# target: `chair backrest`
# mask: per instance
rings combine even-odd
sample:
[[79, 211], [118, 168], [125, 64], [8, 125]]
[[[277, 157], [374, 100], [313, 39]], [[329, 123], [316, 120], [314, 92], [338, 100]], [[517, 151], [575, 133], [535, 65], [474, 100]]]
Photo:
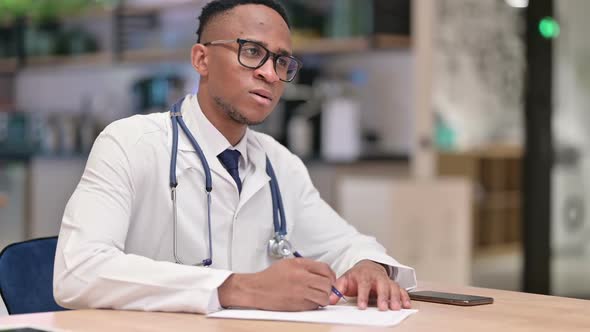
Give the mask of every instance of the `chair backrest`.
[[10, 315], [19, 314], [66, 310], [55, 303], [53, 295], [53, 274], [54, 260], [57, 242], [57, 237], [47, 237], [14, 243], [4, 248], [0, 254], [0, 294]]

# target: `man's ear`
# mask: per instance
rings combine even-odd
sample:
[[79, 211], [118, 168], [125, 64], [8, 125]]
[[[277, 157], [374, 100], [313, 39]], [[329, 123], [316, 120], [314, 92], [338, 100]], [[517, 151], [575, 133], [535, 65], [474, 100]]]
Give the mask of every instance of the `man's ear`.
[[197, 43], [192, 46], [191, 52], [191, 62], [194, 69], [202, 76], [208, 76], [208, 52], [207, 48], [201, 44]]

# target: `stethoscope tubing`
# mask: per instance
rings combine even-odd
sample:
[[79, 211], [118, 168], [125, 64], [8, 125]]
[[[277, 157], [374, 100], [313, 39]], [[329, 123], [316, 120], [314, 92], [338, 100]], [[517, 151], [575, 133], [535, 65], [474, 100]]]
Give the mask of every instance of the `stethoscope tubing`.
[[170, 179], [171, 197], [173, 204], [173, 251], [176, 262], [180, 264], [184, 264], [179, 256], [177, 246], [178, 242], [177, 227], [177, 199], [176, 188], [178, 184], [176, 174], [176, 166], [178, 150], [178, 124], [191, 143], [198, 155], [203, 167], [205, 175], [205, 188], [207, 200], [207, 216], [209, 253], [208, 258], [197, 264], [200, 266], [210, 266], [212, 263], [212, 258], [213, 254], [212, 250], [211, 211], [211, 203], [212, 177], [209, 165], [200, 146], [182, 119], [182, 115], [179, 109], [182, 102], [182, 100], [173, 105], [173, 109], [170, 113], [172, 126], [172, 147], [170, 169]]
[[[212, 263], [213, 252], [212, 245], [211, 197], [212, 187], [212, 177], [210, 168], [203, 151], [183, 120], [180, 107], [184, 98], [174, 104], [170, 112], [172, 127], [172, 146], [169, 181], [173, 206], [173, 252], [176, 263], [184, 264], [180, 258], [178, 252], [177, 197], [176, 188], [178, 184], [176, 174], [176, 168], [178, 149], [178, 127], [179, 125], [186, 136], [197, 153], [202, 164], [205, 175], [205, 189], [207, 200], [208, 249], [209, 253], [208, 258], [195, 265], [200, 266], [210, 266]], [[281, 243], [286, 243], [290, 249], [290, 245], [285, 238], [287, 232], [286, 225], [286, 221], [282, 197], [276, 176], [270, 160], [267, 155], [266, 160], [266, 171], [271, 179], [270, 186], [271, 196], [273, 208], [273, 223], [275, 234], [271, 240], [276, 244]], [[285, 255], [269, 252], [272, 257], [285, 256]]]
[[287, 234], [286, 227], [285, 217], [284, 212], [284, 208], [282, 204], [282, 197], [280, 191], [280, 189], [276, 183], [276, 176], [273, 168], [267, 156], [266, 161], [266, 169], [268, 174], [271, 178], [271, 183], [276, 184], [270, 186], [273, 205], [273, 222], [275, 233], [275, 237], [283, 237]]

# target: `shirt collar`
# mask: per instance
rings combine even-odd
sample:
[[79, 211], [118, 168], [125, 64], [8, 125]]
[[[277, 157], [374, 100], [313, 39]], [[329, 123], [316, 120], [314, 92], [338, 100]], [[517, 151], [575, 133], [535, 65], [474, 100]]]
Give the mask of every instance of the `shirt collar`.
[[247, 142], [250, 135], [250, 129], [247, 127], [245, 134], [242, 138], [239, 143], [233, 146], [230, 143], [223, 135], [207, 118], [204, 114], [198, 102], [198, 99], [196, 95], [189, 96], [190, 108], [188, 111], [194, 114], [197, 126], [200, 131], [201, 135], [199, 135], [203, 141], [203, 143], [213, 155], [217, 156], [227, 149], [233, 149], [239, 151], [246, 166], [248, 163]]

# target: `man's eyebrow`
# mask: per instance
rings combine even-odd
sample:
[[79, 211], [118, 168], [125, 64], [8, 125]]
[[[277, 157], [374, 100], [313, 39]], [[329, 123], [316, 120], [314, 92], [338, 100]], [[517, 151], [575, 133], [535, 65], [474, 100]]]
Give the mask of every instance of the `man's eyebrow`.
[[[290, 56], [292, 55], [291, 52], [288, 51], [282, 48], [279, 48], [278, 52], [276, 52], [280, 55]], [[269, 47], [267, 43], [259, 40], [253, 39], [247, 39], [249, 40], [258, 43], [262, 45], [268, 49]]]

